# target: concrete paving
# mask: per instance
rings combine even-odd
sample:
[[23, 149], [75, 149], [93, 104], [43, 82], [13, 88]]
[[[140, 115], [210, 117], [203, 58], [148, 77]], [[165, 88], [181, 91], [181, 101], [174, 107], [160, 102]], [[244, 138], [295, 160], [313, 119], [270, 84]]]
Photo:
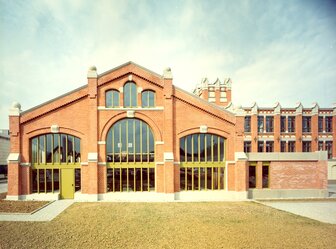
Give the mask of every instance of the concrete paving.
[[74, 203], [74, 200], [59, 200], [53, 202], [45, 207], [36, 212], [32, 214], [6, 214], [0, 215], [0, 221], [51, 221], [66, 209]]
[[303, 201], [284, 201], [263, 201], [259, 203], [284, 211], [292, 213], [298, 215], [326, 223], [336, 224], [336, 201], [329, 200], [323, 201], [324, 200], [318, 201], [311, 201], [307, 200]]
[[0, 180], [0, 193], [3, 193], [7, 192], [8, 186], [7, 180]]

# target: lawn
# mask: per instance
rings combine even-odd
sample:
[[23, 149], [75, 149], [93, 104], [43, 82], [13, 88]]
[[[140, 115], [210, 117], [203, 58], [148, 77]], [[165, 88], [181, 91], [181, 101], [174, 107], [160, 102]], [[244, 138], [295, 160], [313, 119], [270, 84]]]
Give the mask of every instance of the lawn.
[[44, 201], [14, 201], [4, 200], [6, 197], [6, 193], [0, 193], [0, 214], [3, 213], [31, 213], [35, 211], [49, 203], [50, 202]]
[[97, 202], [95, 203], [75, 203], [51, 222], [0, 222], [0, 228], [1, 248], [204, 248], [336, 248], [336, 225], [326, 224], [273, 209], [256, 203], [250, 202], [174, 203], [117, 203]]

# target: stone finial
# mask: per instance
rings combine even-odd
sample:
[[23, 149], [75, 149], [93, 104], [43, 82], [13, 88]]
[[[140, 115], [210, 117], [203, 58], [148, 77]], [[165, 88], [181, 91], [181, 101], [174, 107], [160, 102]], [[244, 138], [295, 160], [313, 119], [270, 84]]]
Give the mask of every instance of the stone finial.
[[296, 114], [302, 114], [303, 110], [303, 106], [302, 106], [301, 102], [297, 102], [296, 105], [295, 110], [296, 108]]
[[97, 78], [98, 74], [97, 75], [97, 70], [96, 66], [92, 65], [94, 66], [90, 66], [88, 70], [87, 77], [90, 78]]
[[251, 109], [251, 113], [254, 114], [258, 114], [258, 106], [256, 102], [255, 101], [252, 105]]
[[312, 114], [314, 115], [318, 114], [319, 108], [319, 106], [317, 102], [313, 102], [315, 103], [312, 103]]
[[172, 72], [171, 73], [171, 69], [172, 68], [168, 67], [164, 69], [163, 73], [163, 77], [166, 79], [173, 79]]
[[232, 82], [231, 78], [225, 78], [224, 81], [224, 85], [226, 85], [226, 88], [229, 90], [231, 90], [232, 86]]
[[276, 102], [274, 106], [274, 114], [280, 114], [281, 112], [281, 106], [279, 102]]
[[12, 116], [20, 116], [21, 110], [21, 104], [18, 102], [14, 101], [12, 104], [10, 109], [9, 110], [9, 115]]

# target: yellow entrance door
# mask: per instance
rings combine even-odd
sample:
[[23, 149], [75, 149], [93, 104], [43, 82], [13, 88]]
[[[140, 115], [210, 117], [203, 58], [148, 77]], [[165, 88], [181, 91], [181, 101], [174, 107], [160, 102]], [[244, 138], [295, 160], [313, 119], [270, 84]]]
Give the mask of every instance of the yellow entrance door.
[[73, 199], [74, 197], [74, 179], [75, 181], [74, 169], [61, 169], [61, 199]]

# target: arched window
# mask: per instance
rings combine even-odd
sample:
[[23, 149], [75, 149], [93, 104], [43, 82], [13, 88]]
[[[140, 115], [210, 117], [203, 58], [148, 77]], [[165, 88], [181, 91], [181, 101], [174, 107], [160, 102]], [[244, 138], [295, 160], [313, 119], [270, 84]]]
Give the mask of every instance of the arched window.
[[107, 161], [110, 162], [120, 163], [123, 162], [154, 162], [154, 139], [153, 134], [149, 126], [144, 122], [140, 120], [136, 119], [124, 119], [115, 123], [110, 129], [107, 136]]
[[146, 90], [142, 92], [142, 107], [155, 107], [155, 92], [150, 90]]
[[110, 129], [107, 135], [106, 143], [107, 165], [107, 191], [110, 192], [137, 191], [148, 191], [155, 190], [154, 138], [153, 134], [147, 123], [137, 119], [124, 119], [115, 123]]
[[31, 175], [32, 191], [34, 193], [48, 193], [61, 192], [61, 198], [65, 190], [62, 193], [62, 188], [66, 186], [62, 186], [62, 176], [65, 171], [72, 173], [73, 179], [73, 183], [71, 191], [77, 191], [81, 190], [80, 169], [81, 154], [80, 149], [80, 139], [74, 136], [65, 134], [44, 134], [33, 138], [30, 140], [32, 169]]
[[135, 83], [130, 81], [125, 84], [123, 89], [124, 101], [124, 107], [137, 107], [137, 88]]
[[46, 164], [73, 163], [80, 162], [80, 139], [74, 136], [65, 134], [44, 134], [31, 139], [32, 164], [39, 164], [37, 165]]
[[105, 103], [106, 107], [110, 107], [114, 108], [115, 107], [119, 107], [120, 105], [120, 100], [119, 91], [115, 90], [108, 90], [110, 91], [106, 91], [105, 96]]
[[225, 171], [225, 138], [212, 134], [207, 134], [200, 133], [196, 134], [193, 134], [180, 138], [180, 190], [219, 190], [224, 189]]

